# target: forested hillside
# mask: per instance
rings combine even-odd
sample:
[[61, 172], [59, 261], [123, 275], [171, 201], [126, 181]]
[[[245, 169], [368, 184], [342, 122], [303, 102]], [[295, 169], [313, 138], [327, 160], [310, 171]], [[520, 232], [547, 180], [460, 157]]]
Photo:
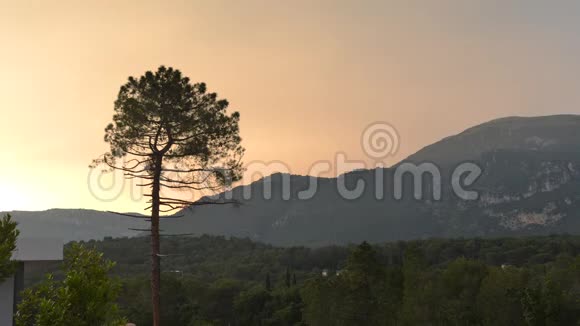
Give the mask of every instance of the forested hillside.
[[[445, 325], [575, 325], [580, 319], [580, 237], [563, 235], [544, 237], [483, 239], [439, 239], [371, 245], [367, 244], [313, 248], [296, 247], [280, 248], [243, 239], [208, 236], [166, 238], [163, 242], [163, 264], [162, 308], [164, 324], [171, 325], [415, 325], [422, 324]], [[149, 240], [145, 238], [124, 239], [86, 242], [104, 253], [107, 258], [117, 261], [116, 274], [121, 277], [125, 288], [120, 303], [130, 320], [140, 325], [150, 325], [149, 284], [147, 269]]]

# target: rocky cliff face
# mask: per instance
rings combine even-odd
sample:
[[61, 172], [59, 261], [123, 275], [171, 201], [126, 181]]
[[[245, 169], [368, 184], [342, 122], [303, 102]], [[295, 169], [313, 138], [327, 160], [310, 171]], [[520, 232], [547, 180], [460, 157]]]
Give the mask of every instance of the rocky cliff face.
[[484, 173], [478, 186], [480, 191], [480, 198], [477, 203], [478, 208], [482, 210], [482, 214], [496, 219], [499, 225], [511, 231], [525, 230], [535, 226], [543, 226], [547, 230], [552, 229], [559, 232], [573, 231], [558, 226], [568, 225], [565, 220], [578, 219], [577, 210], [580, 199], [580, 155], [575, 152], [545, 152], [539, 151], [503, 151], [488, 153], [481, 160], [484, 165]]

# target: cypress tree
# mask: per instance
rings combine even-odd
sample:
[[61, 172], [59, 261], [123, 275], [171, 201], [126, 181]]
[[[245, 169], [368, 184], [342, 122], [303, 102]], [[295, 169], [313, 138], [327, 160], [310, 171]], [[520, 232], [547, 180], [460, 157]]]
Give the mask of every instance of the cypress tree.
[[266, 276], [265, 285], [267, 291], [271, 291], [271, 286], [270, 273], [268, 272]]
[[287, 266], [286, 271], [285, 284], [288, 289], [291, 285], [291, 282], [290, 271], [288, 267]]

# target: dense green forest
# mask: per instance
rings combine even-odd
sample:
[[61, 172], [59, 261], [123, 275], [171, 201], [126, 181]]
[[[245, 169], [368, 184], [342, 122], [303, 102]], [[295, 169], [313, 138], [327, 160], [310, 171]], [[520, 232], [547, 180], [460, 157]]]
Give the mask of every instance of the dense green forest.
[[[167, 237], [162, 243], [163, 259], [162, 309], [164, 325], [576, 325], [580, 319], [580, 236], [557, 236], [524, 238], [428, 240], [369, 245], [365, 243], [343, 247], [337, 246], [314, 248], [296, 247], [280, 248], [243, 239], [209, 236], [195, 237]], [[148, 270], [149, 238], [122, 238], [84, 243], [103, 252], [107, 258], [116, 261], [115, 274], [121, 278], [124, 288], [119, 302], [124, 314], [137, 325], [151, 324]]]

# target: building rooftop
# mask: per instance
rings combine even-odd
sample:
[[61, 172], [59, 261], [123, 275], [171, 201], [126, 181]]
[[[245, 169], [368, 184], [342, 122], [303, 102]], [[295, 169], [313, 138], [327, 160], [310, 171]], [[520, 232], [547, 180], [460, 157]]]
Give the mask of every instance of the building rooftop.
[[63, 249], [64, 245], [63, 240], [50, 238], [18, 238], [16, 250], [13, 252], [12, 259], [18, 261], [58, 261], [63, 260]]

